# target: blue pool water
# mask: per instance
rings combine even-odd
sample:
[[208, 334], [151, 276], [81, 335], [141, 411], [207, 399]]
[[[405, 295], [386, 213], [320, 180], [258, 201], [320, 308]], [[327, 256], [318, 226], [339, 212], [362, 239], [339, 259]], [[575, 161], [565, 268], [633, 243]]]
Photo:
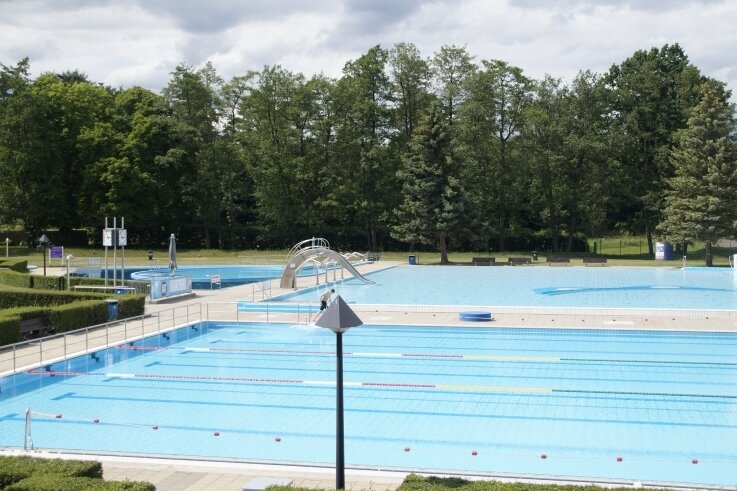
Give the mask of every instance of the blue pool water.
[[[353, 279], [341, 282], [335, 286], [337, 293], [350, 303], [449, 305], [629, 308], [724, 309], [731, 310], [737, 309], [737, 278], [731, 268], [685, 268], [571, 267], [539, 267], [401, 266], [369, 274], [375, 284], [365, 284]], [[318, 296], [313, 289], [281, 297], [286, 301], [315, 303]]]
[[[348, 465], [618, 478], [734, 485], [737, 450], [737, 334], [540, 329], [361, 326], [344, 334], [346, 461]], [[0, 380], [0, 446], [22, 447], [26, 407], [41, 415], [33, 417], [32, 436], [36, 448], [112, 453], [184, 455], [208, 458], [334, 464], [335, 441], [335, 336], [327, 330], [302, 326], [222, 323], [206, 324], [102, 352]]]
[[[283, 267], [278, 265], [212, 265], [208, 266], [181, 266], [176, 269], [176, 274], [192, 278], [193, 289], [210, 289], [211, 285], [210, 278], [214, 275], [220, 275], [222, 287], [234, 286], [277, 278], [282, 275]], [[149, 266], [126, 266], [125, 279], [147, 280], [153, 275], [165, 275], [169, 273], [168, 268], [164, 267], [153, 269]], [[104, 277], [104, 269], [89, 267], [74, 268], [74, 273], [94, 277]], [[313, 275], [314, 271], [313, 266], [306, 266], [300, 272], [300, 276]], [[108, 278], [113, 279], [113, 270], [109, 269]], [[116, 274], [120, 275], [120, 268]]]

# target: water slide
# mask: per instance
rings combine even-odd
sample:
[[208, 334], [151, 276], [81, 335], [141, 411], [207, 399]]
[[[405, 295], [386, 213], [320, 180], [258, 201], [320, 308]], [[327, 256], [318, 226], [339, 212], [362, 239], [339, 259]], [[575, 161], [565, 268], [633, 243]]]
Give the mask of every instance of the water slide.
[[296, 288], [296, 282], [297, 272], [303, 267], [306, 262], [319, 257], [328, 258], [334, 261], [349, 272], [356, 278], [368, 284], [373, 284], [374, 282], [361, 275], [349, 261], [344, 256], [328, 247], [324, 243], [318, 242], [325, 239], [312, 239], [296, 245], [290, 253], [289, 258], [284, 268], [284, 272], [280, 284], [280, 288]]

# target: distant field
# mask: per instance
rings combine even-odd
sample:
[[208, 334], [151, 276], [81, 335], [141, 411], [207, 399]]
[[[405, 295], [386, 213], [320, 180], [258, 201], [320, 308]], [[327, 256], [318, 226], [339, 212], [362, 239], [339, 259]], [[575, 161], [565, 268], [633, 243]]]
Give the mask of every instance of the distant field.
[[[656, 261], [647, 253], [647, 242], [645, 238], [633, 237], [624, 238], [606, 238], [589, 240], [590, 250], [608, 258], [608, 264], [626, 266], [682, 266], [683, 253], [679, 250], [674, 251], [673, 261]], [[229, 251], [213, 249], [188, 250], [181, 249], [177, 251], [177, 263], [182, 265], [233, 264], [283, 264], [289, 250], [251, 250]], [[160, 267], [168, 264], [168, 251], [164, 249], [154, 251], [154, 260], [149, 262], [147, 250], [131, 248], [126, 248], [125, 253], [125, 264], [135, 265], [156, 264]], [[532, 251], [477, 252], [449, 253], [450, 262], [461, 264], [470, 262], [474, 256], [495, 256], [498, 262], [504, 262], [508, 256], [530, 256]], [[407, 262], [409, 253], [417, 256], [418, 264], [439, 264], [440, 256], [438, 252], [381, 251], [381, 259]], [[65, 256], [72, 253], [77, 259], [72, 264], [86, 264], [89, 257], [98, 258], [104, 263], [104, 249], [87, 249], [71, 248], [64, 251]], [[723, 266], [729, 265], [728, 256], [737, 253], [737, 242], [724, 241], [723, 247], [714, 248], [714, 264]], [[699, 266], [704, 264], [704, 249], [702, 243], [688, 247], [687, 264], [691, 266]], [[40, 252], [32, 251], [25, 255], [16, 255], [11, 257], [27, 259], [31, 263], [41, 267], [43, 259]], [[553, 255], [574, 258], [579, 258], [590, 254], [561, 252]], [[540, 252], [538, 264], [545, 264], [545, 257], [550, 253]], [[46, 263], [55, 266], [63, 265], [59, 258]], [[11, 247], [11, 253], [24, 253], [23, 249]], [[122, 260], [122, 249], [117, 251], [117, 262]], [[108, 261], [112, 264], [112, 248], [108, 252]], [[572, 264], [580, 263], [574, 259]]]

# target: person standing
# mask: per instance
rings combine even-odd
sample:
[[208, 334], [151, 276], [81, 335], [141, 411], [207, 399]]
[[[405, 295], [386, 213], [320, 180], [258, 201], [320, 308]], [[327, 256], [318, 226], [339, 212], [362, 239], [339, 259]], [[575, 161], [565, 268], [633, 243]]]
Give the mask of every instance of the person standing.
[[331, 290], [326, 290], [320, 297], [320, 310], [319, 314], [322, 314], [328, 307], [332, 294], [336, 291], [333, 289], [329, 289]]

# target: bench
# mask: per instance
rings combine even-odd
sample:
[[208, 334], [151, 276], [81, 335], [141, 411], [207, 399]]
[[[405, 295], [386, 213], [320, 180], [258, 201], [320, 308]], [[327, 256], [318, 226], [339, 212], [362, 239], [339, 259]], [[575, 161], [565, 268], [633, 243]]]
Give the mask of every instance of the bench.
[[527, 257], [509, 257], [508, 260], [508, 264], [511, 265], [517, 265], [522, 264], [524, 265], [531, 264], [531, 258]]
[[557, 264], [569, 264], [570, 262], [570, 258], [566, 257], [548, 257], [547, 256], [546, 261], [548, 265]]
[[583, 260], [584, 265], [597, 264], [603, 265], [607, 263], [607, 258], [605, 257], [584, 257]]
[[378, 253], [368, 253], [366, 257], [369, 262], [375, 262], [380, 260], [380, 254]]
[[495, 264], [495, 257], [473, 257], [472, 259], [472, 263], [474, 266], [481, 265], [491, 265]]
[[37, 317], [39, 318], [34, 318], [25, 320], [21, 320], [20, 330], [20, 334], [26, 339], [39, 336], [44, 336], [49, 328], [45, 322], [43, 318]]

